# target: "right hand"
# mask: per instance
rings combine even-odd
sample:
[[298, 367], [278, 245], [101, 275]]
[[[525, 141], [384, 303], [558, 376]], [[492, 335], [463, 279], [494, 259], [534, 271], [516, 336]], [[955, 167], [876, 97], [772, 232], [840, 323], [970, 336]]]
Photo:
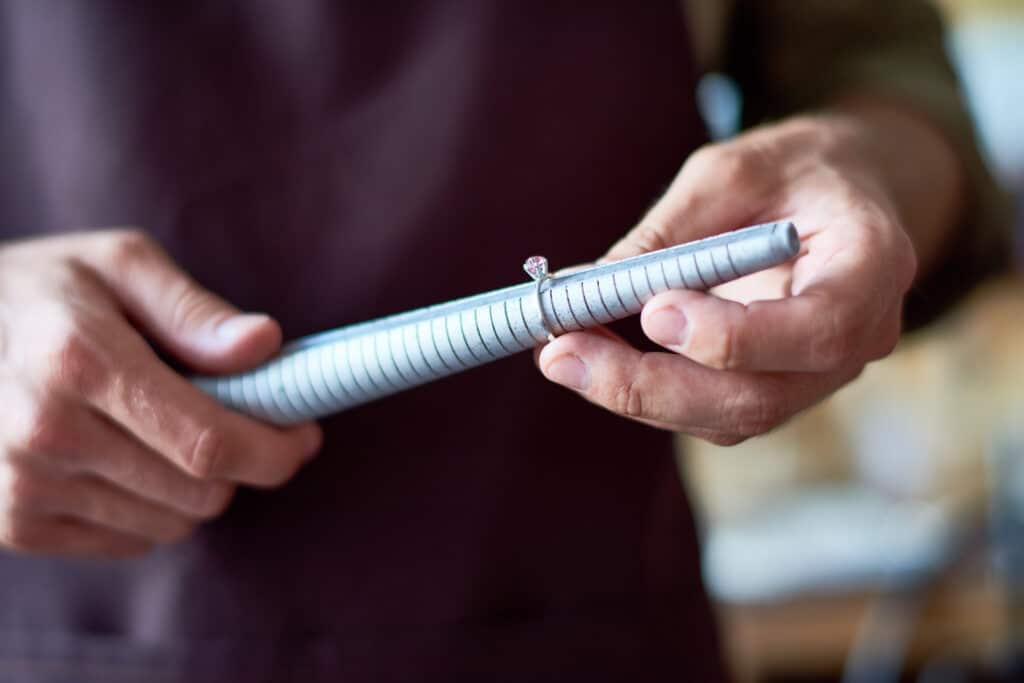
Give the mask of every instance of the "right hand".
[[154, 544], [181, 540], [200, 523], [224, 511], [238, 483], [268, 488], [285, 483], [319, 448], [322, 433], [314, 422], [282, 430], [253, 420], [222, 407], [160, 361], [142, 334], [198, 373], [230, 373], [250, 368], [276, 352], [282, 336], [277, 323], [262, 315], [244, 315], [194, 282], [149, 238], [137, 231], [115, 230], [0, 244], [0, 471], [0, 545], [19, 551], [56, 555], [112, 557], [142, 554]]

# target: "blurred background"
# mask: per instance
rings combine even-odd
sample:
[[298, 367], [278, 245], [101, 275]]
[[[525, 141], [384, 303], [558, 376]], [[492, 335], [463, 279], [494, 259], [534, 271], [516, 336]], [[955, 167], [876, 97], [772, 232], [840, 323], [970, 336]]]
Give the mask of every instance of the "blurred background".
[[[1024, 219], [1016, 218], [1016, 272], [989, 282], [939, 323], [907, 337], [893, 356], [870, 366], [862, 378], [836, 396], [768, 436], [726, 450], [683, 438], [679, 462], [699, 509], [705, 544], [705, 575], [718, 611], [723, 642], [735, 675], [741, 681], [947, 682], [972, 681], [1024, 681], [1024, 275]], [[1024, 208], [1024, 0], [943, 0], [940, 4], [951, 25], [949, 50], [959, 70], [990, 165]], [[705, 79], [699, 94], [713, 133], [726, 136], [737, 119], [738, 101], [728, 83], [715, 76]]]

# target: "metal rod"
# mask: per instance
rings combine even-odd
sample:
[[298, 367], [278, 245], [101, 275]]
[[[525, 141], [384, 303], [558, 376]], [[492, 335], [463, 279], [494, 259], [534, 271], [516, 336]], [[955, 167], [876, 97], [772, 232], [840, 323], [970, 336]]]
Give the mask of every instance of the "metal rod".
[[233, 409], [282, 426], [322, 417], [546, 343], [549, 325], [556, 335], [591, 327], [638, 314], [645, 303], [659, 293], [681, 288], [702, 290], [787, 261], [799, 251], [800, 242], [792, 222], [776, 222], [747, 228], [546, 279], [539, 283], [529, 282], [306, 337], [287, 344], [273, 360], [250, 371], [232, 376], [192, 378], [196, 386]]

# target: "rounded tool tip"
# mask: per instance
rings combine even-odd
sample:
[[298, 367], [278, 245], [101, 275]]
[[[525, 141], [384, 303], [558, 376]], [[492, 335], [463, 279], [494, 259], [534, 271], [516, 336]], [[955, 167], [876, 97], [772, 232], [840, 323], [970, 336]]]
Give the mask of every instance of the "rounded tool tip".
[[790, 221], [776, 222], [773, 232], [774, 243], [779, 252], [785, 254], [787, 258], [791, 258], [799, 252], [800, 246], [800, 240], [794, 224]]

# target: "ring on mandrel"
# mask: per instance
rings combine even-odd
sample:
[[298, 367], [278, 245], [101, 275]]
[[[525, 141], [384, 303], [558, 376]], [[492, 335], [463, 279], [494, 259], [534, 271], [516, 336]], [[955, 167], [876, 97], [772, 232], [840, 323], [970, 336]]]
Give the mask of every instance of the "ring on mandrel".
[[546, 280], [550, 280], [551, 276], [548, 269], [548, 260], [543, 256], [532, 256], [527, 258], [523, 265], [523, 269], [536, 283], [536, 300], [539, 319], [544, 330], [547, 334], [547, 338], [549, 342], [556, 338], [549, 323], [546, 318], [542, 303], [542, 285]]

